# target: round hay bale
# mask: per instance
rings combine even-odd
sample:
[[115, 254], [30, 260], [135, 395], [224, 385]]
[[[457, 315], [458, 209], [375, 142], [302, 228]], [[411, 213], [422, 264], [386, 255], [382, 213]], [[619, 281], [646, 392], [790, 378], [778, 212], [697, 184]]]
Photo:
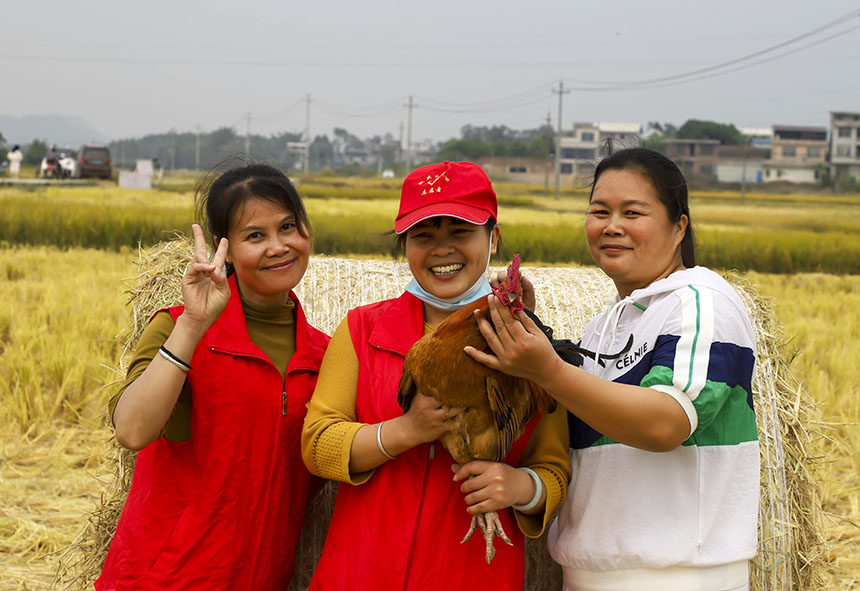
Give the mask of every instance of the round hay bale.
[[[820, 507], [813, 470], [815, 463], [814, 445], [820, 423], [817, 410], [804, 389], [792, 377], [780, 350], [781, 337], [770, 306], [742, 277], [727, 276], [747, 308], [758, 338], [757, 369], [752, 388], [758, 423], [761, 454], [761, 497], [759, 517], [759, 549], [751, 570], [751, 587], [754, 591], [802, 589], [813, 590], [822, 588], [820, 573], [822, 558]], [[351, 308], [400, 295], [412, 276], [405, 261], [360, 260], [313, 256], [306, 275], [296, 290], [311, 324], [331, 335]], [[533, 281], [538, 296], [537, 315], [554, 329], [557, 337], [577, 340], [590, 320], [615, 296], [614, 284], [598, 269], [582, 267], [523, 267], [524, 273]], [[118, 370], [123, 376], [134, 347], [150, 316], [160, 308], [181, 303], [180, 278], [192, 256], [192, 242], [179, 238], [140, 252], [139, 275], [128, 283], [132, 313], [123, 337], [124, 347]], [[116, 476], [76, 543], [63, 555], [54, 588], [89, 589], [101, 570], [132, 477], [134, 454], [114, 445]], [[338, 484], [328, 483], [307, 509], [291, 590], [306, 589], [323, 544]], [[561, 568], [549, 558], [544, 538], [526, 541], [526, 589], [561, 589]]]

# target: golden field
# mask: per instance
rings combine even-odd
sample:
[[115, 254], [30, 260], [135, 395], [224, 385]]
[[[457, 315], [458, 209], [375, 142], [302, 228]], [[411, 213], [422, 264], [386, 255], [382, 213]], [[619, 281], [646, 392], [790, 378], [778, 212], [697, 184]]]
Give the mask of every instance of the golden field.
[[[111, 477], [109, 432], [104, 423], [105, 407], [120, 347], [114, 339], [128, 320], [123, 280], [134, 276], [137, 251], [118, 238], [105, 239], [97, 248], [82, 248], [69, 243], [63, 249], [5, 235], [0, 242], [0, 434], [0, 590], [48, 588], [62, 552], [78, 535]], [[793, 371], [811, 393], [827, 422], [827, 439], [821, 441], [819, 479], [824, 510], [829, 564], [825, 577], [827, 589], [860, 589], [860, 371], [860, 345], [860, 275], [816, 272], [768, 273], [749, 269], [745, 276], [764, 294], [773, 298], [777, 319], [785, 330], [785, 354], [794, 357]], [[809, 246], [810, 253], [790, 259], [793, 266], [814, 261], [816, 240], [834, 240], [850, 251], [853, 237], [860, 235], [860, 199], [811, 196], [748, 196], [742, 208], [735, 194], [702, 194], [692, 202], [703, 252], [718, 249], [736, 236], [764, 236]], [[172, 221], [170, 226], [152, 226], [154, 239], [168, 238], [173, 230], [186, 230], [192, 215], [190, 192], [124, 192], [108, 184], [92, 188], [54, 189], [28, 192], [0, 187], [0, 224], [16, 223], [34, 234], [51, 227], [69, 237], [87, 227], [139, 228], [147, 216]], [[302, 186], [320, 249], [323, 233], [348, 232], [360, 251], [361, 233], [387, 231], [396, 210], [396, 186], [368, 180]], [[502, 202], [500, 214], [508, 251], [520, 250], [523, 238], [510, 228], [565, 227], [567, 241], [580, 239], [585, 196], [571, 193], [556, 201], [517, 186], [516, 197]], [[388, 249], [392, 238], [380, 236], [380, 243]], [[101, 226], [93, 221], [101, 215], [110, 220]], [[755, 251], [742, 260], [756, 262]]]
[[[692, 193], [693, 224], [699, 239], [698, 263], [715, 268], [776, 273], [817, 272], [860, 275], [860, 196], [782, 195], [749, 192], [742, 203], [736, 193]], [[106, 184], [94, 187], [0, 188], [0, 244], [95, 248], [110, 250], [147, 246], [172, 237], [177, 232], [187, 232], [194, 215], [192, 188], [183, 186], [146, 192], [125, 190]], [[350, 182], [327, 179], [299, 183], [313, 224], [317, 251], [332, 255], [384, 255], [391, 252], [392, 239], [384, 233], [391, 230], [397, 209], [397, 184], [359, 178]], [[587, 193], [567, 191], [558, 199], [539, 195], [540, 186], [500, 184], [499, 220], [504, 232], [504, 243], [521, 254], [525, 262], [557, 264], [591, 264], [581, 227], [587, 203]]]

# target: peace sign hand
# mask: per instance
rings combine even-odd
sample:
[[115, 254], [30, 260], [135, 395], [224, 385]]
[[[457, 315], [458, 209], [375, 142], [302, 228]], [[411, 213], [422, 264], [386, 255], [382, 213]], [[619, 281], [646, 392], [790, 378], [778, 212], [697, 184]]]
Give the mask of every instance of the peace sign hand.
[[181, 282], [185, 310], [183, 316], [187, 317], [187, 321], [197, 327], [201, 332], [205, 332], [215, 321], [226, 306], [231, 294], [228, 282], [223, 270], [229, 242], [225, 237], [221, 239], [211, 262], [210, 262], [202, 229], [198, 224], [192, 224], [195, 246], [194, 259], [186, 270]]

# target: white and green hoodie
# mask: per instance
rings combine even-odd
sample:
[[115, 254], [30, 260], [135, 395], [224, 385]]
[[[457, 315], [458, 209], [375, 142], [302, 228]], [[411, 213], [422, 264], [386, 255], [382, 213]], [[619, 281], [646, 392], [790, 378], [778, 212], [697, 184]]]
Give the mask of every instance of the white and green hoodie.
[[633, 336], [628, 352], [610, 360], [585, 359], [584, 369], [611, 381], [653, 388], [677, 400], [690, 420], [690, 436], [679, 448], [667, 453], [648, 452], [615, 442], [570, 414], [572, 478], [567, 496], [547, 539], [552, 557], [565, 568], [565, 589], [730, 589], [746, 583], [748, 560], [755, 556], [759, 489], [759, 454], [751, 391], [755, 357], [755, 336], [742, 303], [728, 283], [708, 268], [696, 267], [674, 273], [617, 301], [588, 325], [580, 345], [603, 356], [619, 353]]

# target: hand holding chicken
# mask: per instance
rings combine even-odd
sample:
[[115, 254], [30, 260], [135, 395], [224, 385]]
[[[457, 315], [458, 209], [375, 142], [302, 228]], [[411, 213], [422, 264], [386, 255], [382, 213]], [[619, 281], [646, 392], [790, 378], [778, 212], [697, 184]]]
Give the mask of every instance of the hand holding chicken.
[[[462, 411], [447, 420], [449, 430], [440, 436], [439, 440], [461, 467], [457, 472], [458, 479], [474, 476], [465, 486], [467, 492], [489, 489], [496, 499], [478, 503], [474, 508], [480, 511], [485, 507], [510, 505], [510, 495], [496, 487], [488, 487], [500, 475], [505, 482], [506, 471], [516, 469], [500, 463], [507, 455], [513, 443], [523, 433], [528, 422], [555, 409], [555, 402], [540, 388], [528, 380], [506, 374], [475, 361], [463, 352], [467, 346], [488, 355], [492, 352], [478, 326], [475, 316], [475, 310], [487, 311], [488, 301], [486, 297], [451, 314], [432, 334], [425, 336], [414, 344], [406, 357], [398, 393], [398, 401], [405, 412], [410, 409], [416, 396], [428, 396], [434, 399], [437, 407], [463, 407]], [[482, 529], [486, 543], [486, 560], [491, 561], [494, 554], [493, 539], [496, 534], [511, 544], [494, 509], [473, 515], [472, 522], [463, 542], [467, 540], [478, 526]], [[512, 310], [521, 310], [523, 306], [519, 272], [519, 255], [515, 255], [504, 282], [493, 290], [499, 300]]]

